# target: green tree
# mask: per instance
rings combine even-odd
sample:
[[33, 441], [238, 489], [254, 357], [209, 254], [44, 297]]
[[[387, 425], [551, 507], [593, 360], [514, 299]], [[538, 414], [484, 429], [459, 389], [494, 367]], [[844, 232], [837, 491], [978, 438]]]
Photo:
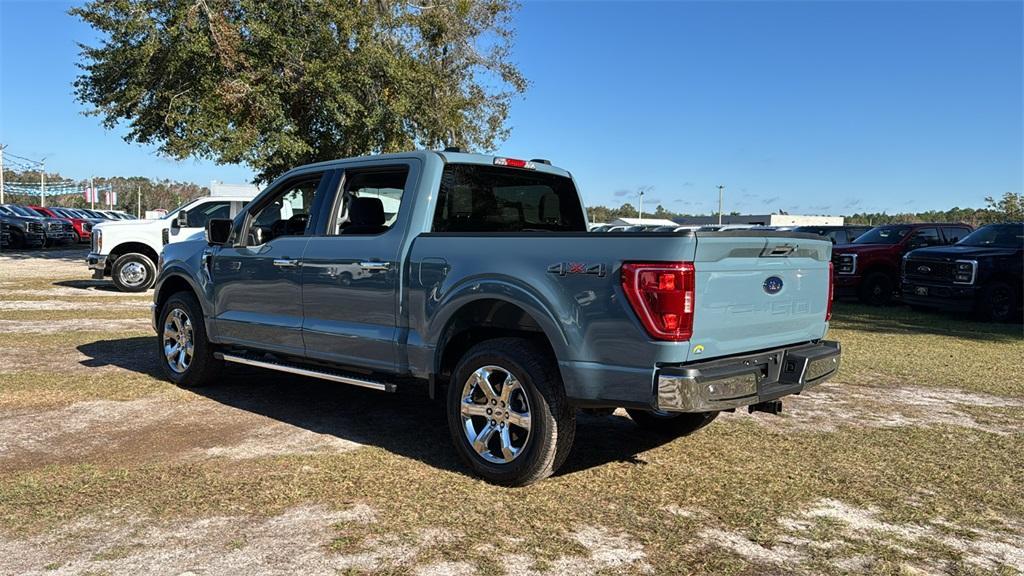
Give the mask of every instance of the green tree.
[[509, 57], [513, 36], [510, 22], [512, 6], [504, 0], [371, 1], [351, 2], [320, 0], [96, 0], [69, 10], [102, 34], [99, 46], [80, 45], [83, 72], [74, 83], [76, 97], [108, 128], [127, 122], [126, 141], [155, 145], [160, 152], [174, 158], [203, 157], [222, 163], [246, 163], [258, 172], [257, 180], [268, 181], [294, 165], [354, 155], [455, 144], [489, 151], [509, 133], [505, 123], [511, 98], [525, 90], [527, 82]]
[[1024, 220], [1024, 195], [1018, 193], [1006, 192], [1003, 197], [997, 200], [992, 197], [986, 197], [985, 199], [989, 209], [996, 212], [1000, 220], [1005, 221], [1020, 221]]

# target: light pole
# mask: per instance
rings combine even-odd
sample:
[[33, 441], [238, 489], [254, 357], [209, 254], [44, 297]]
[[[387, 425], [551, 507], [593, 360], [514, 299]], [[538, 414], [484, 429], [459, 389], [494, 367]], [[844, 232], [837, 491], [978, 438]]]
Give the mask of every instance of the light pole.
[[4, 187], [3, 164], [3, 151], [6, 147], [6, 145], [0, 145], [0, 204], [4, 203]]
[[46, 206], [45, 201], [45, 162], [46, 158], [45, 157], [39, 162], [40, 172], [40, 205], [44, 207]]
[[643, 220], [642, 219], [643, 209], [642, 211], [643, 203], [643, 197], [645, 192], [642, 188], [639, 192], [638, 220], [639, 219]]
[[722, 225], [723, 201], [723, 192], [724, 188], [723, 184], [718, 186], [719, 196], [718, 223], [720, 225]]

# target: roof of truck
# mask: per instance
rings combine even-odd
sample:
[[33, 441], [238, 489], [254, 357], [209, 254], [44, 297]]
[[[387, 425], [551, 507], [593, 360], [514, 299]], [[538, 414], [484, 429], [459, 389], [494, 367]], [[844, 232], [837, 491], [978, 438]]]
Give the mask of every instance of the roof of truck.
[[[300, 166], [289, 170], [285, 175], [316, 168], [330, 168], [352, 162], [374, 160], [400, 160], [414, 158], [422, 160], [426, 162], [437, 158], [446, 163], [455, 163], [489, 165], [495, 165], [495, 160], [501, 158], [518, 160], [518, 157], [451, 151], [414, 150], [406, 152], [370, 155], [331, 160]], [[520, 158], [528, 163], [528, 168], [509, 167], [509, 169], [526, 169], [568, 177], [572, 175], [566, 170], [552, 165], [546, 160], [535, 158]]]

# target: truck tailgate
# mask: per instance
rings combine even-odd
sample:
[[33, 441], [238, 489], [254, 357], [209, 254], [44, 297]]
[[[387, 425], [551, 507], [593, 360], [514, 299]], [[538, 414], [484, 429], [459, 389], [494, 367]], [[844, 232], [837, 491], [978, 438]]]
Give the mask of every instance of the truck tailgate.
[[688, 360], [692, 361], [783, 346], [823, 338], [827, 328], [826, 317], [830, 276], [828, 266], [832, 246], [828, 240], [810, 239], [800, 235], [789, 237], [775, 233], [764, 234], [752, 230], [728, 233], [698, 234], [694, 259], [695, 279], [695, 312]]

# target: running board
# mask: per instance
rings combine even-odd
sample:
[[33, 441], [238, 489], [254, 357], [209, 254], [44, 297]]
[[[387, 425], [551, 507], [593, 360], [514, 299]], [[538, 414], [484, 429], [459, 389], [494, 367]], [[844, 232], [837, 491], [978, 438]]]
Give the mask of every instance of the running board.
[[388, 392], [396, 392], [396, 384], [375, 381], [351, 376], [324, 370], [318, 370], [281, 362], [254, 359], [249, 357], [223, 353], [214, 353], [215, 358], [225, 361], [304, 376]]

